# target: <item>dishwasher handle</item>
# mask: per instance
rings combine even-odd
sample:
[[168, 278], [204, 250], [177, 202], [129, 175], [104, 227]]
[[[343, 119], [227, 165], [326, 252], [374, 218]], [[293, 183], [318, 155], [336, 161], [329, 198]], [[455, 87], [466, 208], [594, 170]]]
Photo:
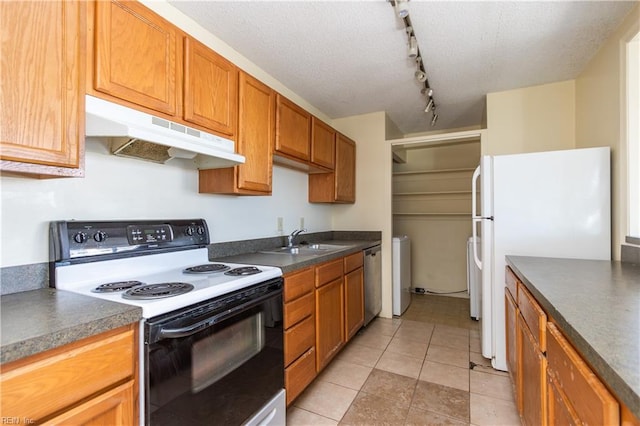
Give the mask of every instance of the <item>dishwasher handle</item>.
[[374, 256], [379, 252], [381, 251], [381, 245], [378, 245], [374, 246], [364, 250], [364, 256]]

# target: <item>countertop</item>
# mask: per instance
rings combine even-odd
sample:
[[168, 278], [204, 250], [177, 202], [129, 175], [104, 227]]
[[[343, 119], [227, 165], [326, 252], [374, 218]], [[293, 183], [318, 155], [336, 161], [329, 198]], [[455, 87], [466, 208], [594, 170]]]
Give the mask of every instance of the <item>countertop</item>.
[[139, 321], [142, 313], [141, 308], [62, 291], [47, 288], [4, 295], [0, 299], [0, 333], [0, 363], [6, 363], [67, 344], [84, 338]]
[[343, 245], [345, 249], [339, 250], [335, 250], [324, 253], [309, 255], [296, 255], [277, 253], [279, 254], [259, 252], [245, 253], [232, 256], [220, 257], [213, 259], [213, 261], [271, 266], [279, 267], [284, 274], [309, 266], [342, 257], [374, 246], [380, 244], [380, 240], [328, 240], [318, 242], [334, 245]]
[[609, 261], [545, 258], [514, 256], [506, 256], [507, 263], [537, 300], [549, 316], [553, 318], [568, 339], [597, 374], [636, 417], [640, 418], [640, 265]]
[[[45, 288], [3, 295], [0, 299], [0, 363], [10, 362], [138, 321], [142, 319], [142, 309], [136, 307], [49, 288]], [[335, 245], [345, 245], [344, 249], [309, 255], [270, 254], [259, 252], [240, 254], [212, 259], [218, 261], [275, 266], [280, 267], [284, 273], [344, 256], [380, 244], [380, 240], [328, 240], [323, 242]]]

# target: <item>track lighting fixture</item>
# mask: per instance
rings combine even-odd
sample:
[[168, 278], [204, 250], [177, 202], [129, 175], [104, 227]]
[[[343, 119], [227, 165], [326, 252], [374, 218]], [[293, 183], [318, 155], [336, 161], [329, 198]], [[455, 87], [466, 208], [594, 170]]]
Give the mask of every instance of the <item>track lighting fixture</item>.
[[408, 0], [397, 0], [395, 1], [396, 7], [396, 12], [399, 18], [403, 19], [407, 17], [408, 17], [409, 13], [408, 4]]
[[434, 102], [432, 98], [429, 98], [429, 100], [425, 108], [424, 112], [427, 113], [431, 111], [434, 105]]
[[433, 91], [430, 86], [423, 60], [409, 14], [408, 5], [408, 0], [388, 0], [390, 4], [394, 7], [398, 17], [402, 20], [405, 28], [405, 32], [408, 39], [408, 58], [415, 60], [416, 69], [414, 76], [421, 86], [421, 94], [425, 95], [427, 102], [424, 111], [427, 113], [432, 112], [431, 126], [435, 126], [439, 115], [435, 111], [435, 101], [433, 97]]
[[409, 58], [416, 58], [418, 54], [418, 50], [417, 41], [415, 37], [416, 36], [411, 36], [409, 40], [409, 45], [408, 54]]

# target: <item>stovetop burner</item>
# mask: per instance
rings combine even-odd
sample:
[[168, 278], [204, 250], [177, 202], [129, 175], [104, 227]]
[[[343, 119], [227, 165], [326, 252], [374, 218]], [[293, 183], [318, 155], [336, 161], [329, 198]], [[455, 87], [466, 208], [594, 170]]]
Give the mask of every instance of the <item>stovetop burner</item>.
[[247, 266], [245, 267], [240, 267], [232, 269], [226, 272], [225, 271], [225, 275], [236, 276], [244, 276], [256, 274], [260, 273], [262, 271], [258, 268], [253, 266]]
[[209, 264], [204, 264], [186, 268], [184, 271], [185, 273], [202, 274], [219, 272], [223, 272], [229, 270], [230, 268], [228, 265], [216, 263]]
[[122, 291], [127, 290], [131, 288], [137, 286], [145, 284], [139, 281], [120, 281], [118, 282], [114, 282], [102, 284], [95, 288], [91, 290], [91, 292], [98, 293], [109, 293]]
[[126, 299], [156, 299], [174, 296], [186, 293], [194, 289], [193, 284], [178, 282], [172, 282], [170, 283], [163, 283], [142, 285], [131, 288], [124, 293], [122, 297]]

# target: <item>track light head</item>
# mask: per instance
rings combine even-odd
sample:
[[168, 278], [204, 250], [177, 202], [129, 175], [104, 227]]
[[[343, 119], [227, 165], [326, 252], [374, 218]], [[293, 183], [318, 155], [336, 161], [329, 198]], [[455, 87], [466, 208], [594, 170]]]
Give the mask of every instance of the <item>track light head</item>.
[[417, 41], [415, 37], [416, 36], [411, 36], [409, 40], [409, 43], [408, 56], [413, 59], [417, 57], [418, 55], [418, 50]]
[[419, 70], [417, 70], [414, 75], [417, 80], [422, 83], [423, 82], [425, 82], [427, 78], [425, 73], [423, 71]]
[[403, 19], [409, 16], [408, 1], [406, 0], [397, 0], [395, 1], [396, 5], [396, 12], [399, 18]]
[[438, 114], [436, 112], [435, 114], [435, 109], [434, 112], [431, 122], [431, 126], [435, 126], [436, 123], [438, 118]]
[[432, 98], [430, 98], [425, 108], [424, 112], [426, 113], [430, 112], [433, 108], [434, 106], [434, 102]]
[[425, 96], [429, 97], [427, 98], [432, 98], [433, 94], [433, 90], [430, 87], [426, 87], [424, 91]]

